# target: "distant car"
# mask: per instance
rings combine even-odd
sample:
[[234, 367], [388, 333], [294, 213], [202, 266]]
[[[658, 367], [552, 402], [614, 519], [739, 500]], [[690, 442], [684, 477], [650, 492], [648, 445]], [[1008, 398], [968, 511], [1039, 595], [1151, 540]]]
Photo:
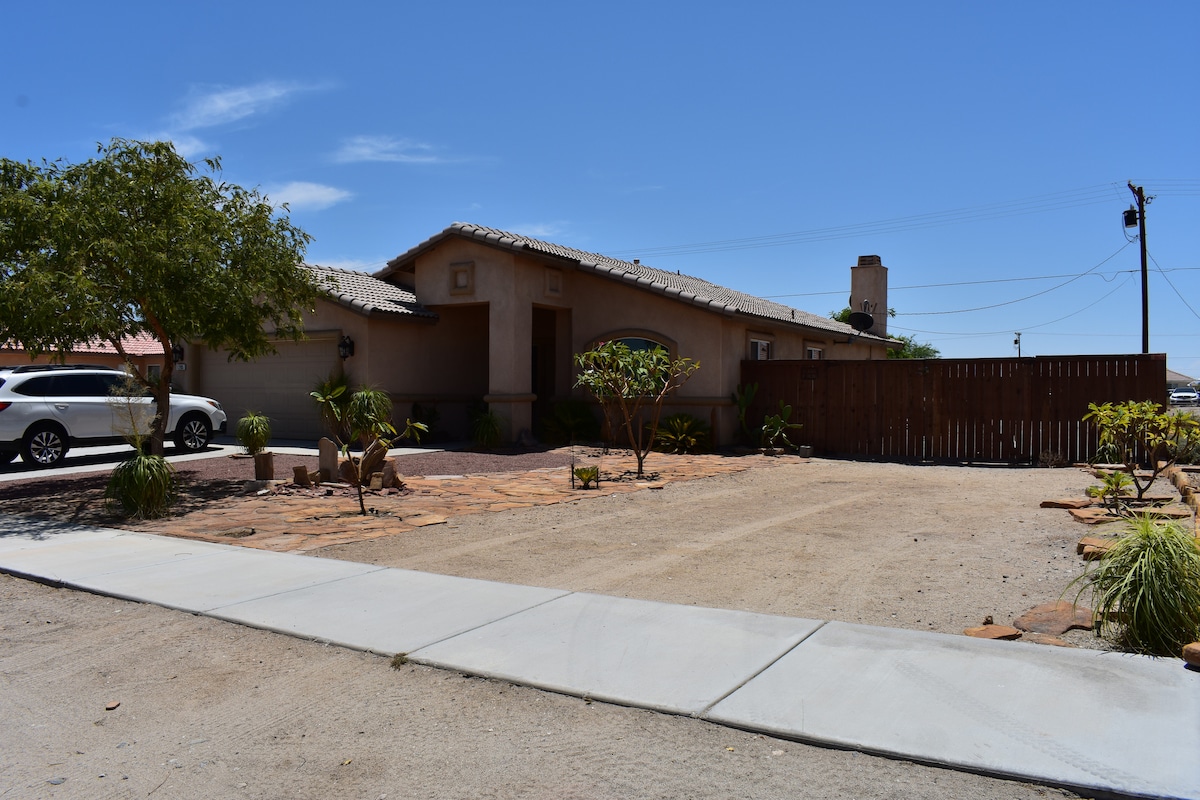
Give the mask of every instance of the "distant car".
[[1195, 389], [1188, 387], [1172, 389], [1169, 395], [1169, 403], [1172, 405], [1196, 405], [1200, 404], [1200, 394]]
[[[0, 463], [10, 463], [19, 453], [25, 462], [35, 466], [51, 467], [60, 463], [72, 446], [119, 444], [134, 425], [147, 433], [155, 411], [153, 398], [141, 394], [118, 396], [128, 379], [122, 370], [93, 366], [31, 365], [0, 369]], [[167, 431], [181, 451], [196, 452], [206, 447], [214, 432], [225, 433], [228, 418], [219, 403], [211, 399], [183, 394], [171, 394]]]

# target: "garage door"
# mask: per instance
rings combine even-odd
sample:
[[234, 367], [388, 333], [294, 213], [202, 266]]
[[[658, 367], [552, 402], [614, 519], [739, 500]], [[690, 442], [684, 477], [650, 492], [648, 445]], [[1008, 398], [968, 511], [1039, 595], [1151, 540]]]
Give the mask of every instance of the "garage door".
[[316, 405], [309, 394], [318, 382], [335, 370], [338, 365], [336, 338], [318, 338], [297, 342], [280, 342], [275, 345], [279, 353], [250, 362], [228, 362], [223, 351], [203, 351], [199, 354], [200, 394], [214, 398], [222, 404], [229, 418], [229, 432], [233, 433], [238, 419], [250, 410], [269, 416], [273, 438], [316, 440], [325, 434]]

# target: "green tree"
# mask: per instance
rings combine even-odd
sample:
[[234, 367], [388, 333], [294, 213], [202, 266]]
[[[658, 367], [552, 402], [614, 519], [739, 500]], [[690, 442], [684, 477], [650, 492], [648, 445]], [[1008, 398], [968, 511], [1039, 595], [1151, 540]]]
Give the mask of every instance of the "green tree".
[[[890, 334], [891, 338], [901, 341], [904, 346], [898, 349], [888, 349], [886, 358], [893, 359], [913, 359], [940, 358], [940, 350], [927, 343], [918, 342], [913, 336]], [[851, 312], [851, 308], [847, 307], [840, 311], [830, 312], [830, 318], [848, 325]], [[893, 319], [896, 315], [895, 308], [888, 308], [888, 317]]]
[[644, 350], [633, 350], [619, 340], [599, 344], [594, 350], [576, 354], [575, 361], [581, 371], [574, 385], [584, 387], [603, 405], [614, 408], [619, 412], [622, 425], [637, 461], [637, 477], [644, 477], [644, 460], [655, 442], [662, 406], [667, 396], [682, 386], [699, 367], [699, 363], [688, 358], [673, 358], [661, 347]]
[[[1089, 411], [1082, 420], [1093, 422], [1097, 427], [1099, 444], [1112, 450], [1135, 489], [1137, 499], [1141, 500], [1157, 476], [1179, 460], [1188, 460], [1200, 452], [1200, 420], [1183, 411], [1164, 412], [1161, 405], [1150, 401], [1129, 401], [1121, 403], [1088, 404]], [[1139, 467], [1148, 471], [1147, 475], [1139, 476]]]
[[[82, 163], [0, 161], [0, 341], [17, 341], [32, 355], [53, 352], [61, 359], [74, 345], [99, 339], [111, 343], [155, 401], [157, 413], [150, 435], [150, 452], [162, 454], [174, 367], [171, 350], [175, 343], [194, 342], [228, 350], [231, 358], [249, 360], [275, 351], [264, 324], [269, 322], [277, 336], [295, 339], [302, 337], [301, 313], [312, 308], [320, 289], [300, 265], [310, 237], [273, 208], [260, 193], [221, 181], [219, 159], [204, 160], [205, 173], [177, 153], [171, 143], [115, 140], [98, 147], [99, 157]], [[147, 333], [161, 344], [164, 366], [158, 381], [138, 370], [122, 346], [125, 337]]]

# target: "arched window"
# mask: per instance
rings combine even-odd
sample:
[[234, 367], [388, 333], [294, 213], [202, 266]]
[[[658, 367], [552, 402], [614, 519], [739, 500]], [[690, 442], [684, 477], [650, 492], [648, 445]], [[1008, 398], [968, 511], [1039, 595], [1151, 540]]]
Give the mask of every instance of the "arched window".
[[629, 337], [621, 337], [614, 340], [624, 344], [633, 351], [652, 350], [656, 348], [660, 348], [669, 352], [671, 348], [667, 345], [649, 338], [637, 336], [631, 336]]

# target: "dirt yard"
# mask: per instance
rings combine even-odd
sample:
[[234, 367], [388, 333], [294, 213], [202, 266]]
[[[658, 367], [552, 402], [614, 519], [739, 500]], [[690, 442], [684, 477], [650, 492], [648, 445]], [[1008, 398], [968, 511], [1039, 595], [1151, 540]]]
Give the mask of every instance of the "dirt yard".
[[[0, 575], [0, 742], [0, 796], [7, 798], [247, 797], [612, 798], [1029, 798], [1064, 795], [1055, 790], [792, 743], [681, 718], [593, 703], [411, 665], [392, 671], [387, 660], [167, 610], [50, 588]], [[996, 469], [859, 463], [813, 459], [619, 494], [595, 492], [565, 503], [462, 516], [397, 535], [312, 551], [314, 555], [580, 591], [959, 634], [989, 615], [1002, 624], [1036, 604], [1054, 601], [1081, 568], [1074, 542], [1089, 530], [1063, 511], [1038, 508], [1044, 498], [1080, 495], [1093, 479], [1079, 469]], [[57, 510], [56, 516], [97, 522], [96, 487], [60, 487], [58, 500], [33, 502], [31, 484], [6, 486], [0, 494], [0, 511]], [[210, 499], [190, 499], [235, 507], [249, 499], [223, 497], [209, 482]], [[213, 481], [230, 480], [225, 463], [208, 466]], [[1092, 646], [1091, 633], [1067, 634], [1075, 645]], [[448, 463], [426, 461], [422, 469], [437, 475]], [[539, 461], [555, 480], [567, 474]]]
[[[1094, 478], [1080, 469], [1025, 469], [913, 466], [814, 459], [705, 479], [668, 484], [659, 490], [589, 498], [564, 504], [460, 517], [406, 534], [319, 550], [322, 556], [471, 577], [645, 599], [959, 634], [990, 616], [1003, 625], [1035, 605], [1055, 601], [1082, 567], [1074, 545], [1089, 530], [1061, 510], [1038, 508], [1042, 499], [1081, 495]], [[1083, 647], [1092, 644], [1093, 636], [1069, 636]]]

